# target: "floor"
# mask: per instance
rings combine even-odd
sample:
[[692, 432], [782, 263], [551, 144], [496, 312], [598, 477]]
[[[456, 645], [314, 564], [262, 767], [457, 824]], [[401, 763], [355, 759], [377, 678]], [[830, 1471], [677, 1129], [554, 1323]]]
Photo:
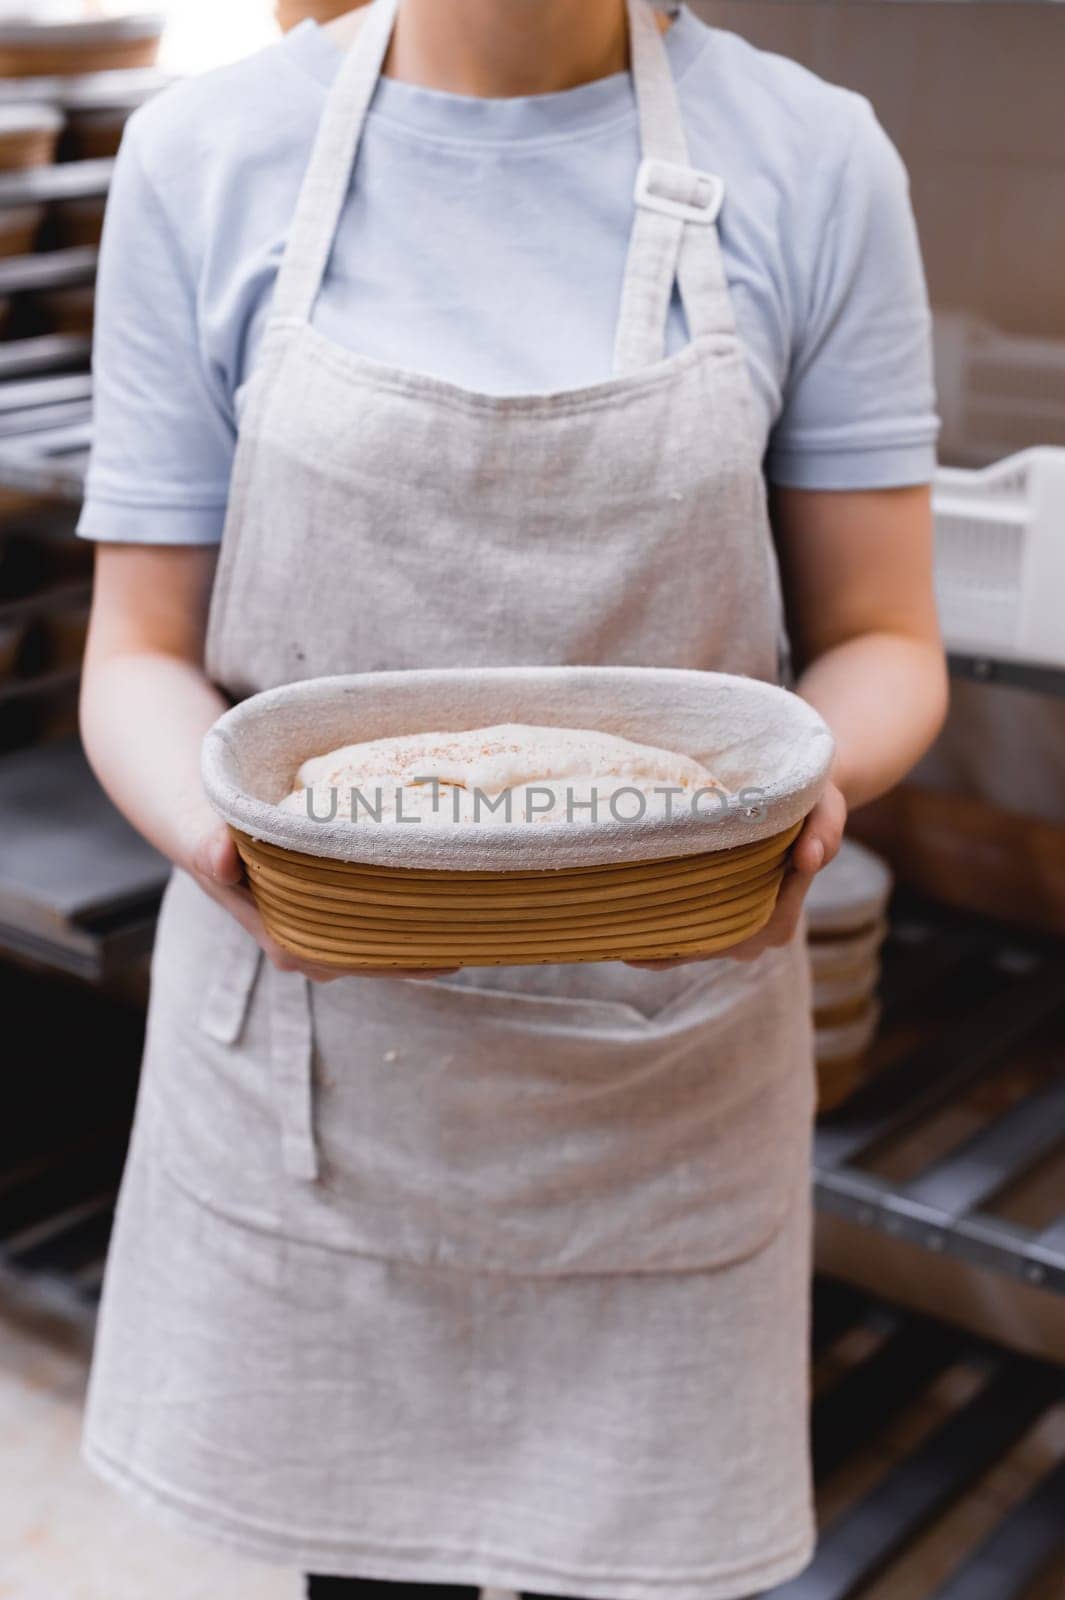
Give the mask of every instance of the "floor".
[[161, 1528], [123, 1502], [82, 1465], [78, 1451], [82, 1404], [88, 1364], [88, 1332], [54, 1308], [26, 1301], [15, 1286], [0, 1281], [0, 1483], [0, 1600], [145, 1600], [291, 1600], [298, 1600], [301, 1586], [295, 1574], [235, 1558]]

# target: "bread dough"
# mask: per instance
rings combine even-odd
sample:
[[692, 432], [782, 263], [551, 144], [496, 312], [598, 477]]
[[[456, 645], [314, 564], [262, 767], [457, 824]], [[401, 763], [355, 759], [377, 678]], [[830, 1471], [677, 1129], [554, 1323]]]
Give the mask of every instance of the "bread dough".
[[319, 820], [487, 824], [620, 820], [677, 814], [705, 789], [725, 792], [706, 767], [692, 758], [595, 730], [504, 724], [465, 731], [411, 734], [349, 745], [304, 761], [295, 776], [295, 788], [281, 803], [281, 808], [307, 814], [309, 788], [313, 813]]

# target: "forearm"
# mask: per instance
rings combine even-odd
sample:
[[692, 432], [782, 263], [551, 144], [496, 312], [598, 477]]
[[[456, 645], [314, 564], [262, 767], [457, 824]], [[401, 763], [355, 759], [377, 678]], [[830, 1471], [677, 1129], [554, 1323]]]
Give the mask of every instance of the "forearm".
[[832, 775], [851, 809], [867, 803], [895, 787], [931, 745], [943, 723], [948, 695], [946, 668], [942, 651], [937, 642], [890, 632], [870, 632], [839, 643], [810, 662], [797, 681], [796, 691], [820, 712], [836, 737], [837, 753]]
[[167, 654], [138, 650], [87, 661], [81, 697], [81, 732], [88, 758], [103, 788], [132, 825], [174, 863], [188, 867], [197, 843], [218, 821], [204, 793], [200, 777], [200, 753], [203, 736], [227, 704], [197, 666]]

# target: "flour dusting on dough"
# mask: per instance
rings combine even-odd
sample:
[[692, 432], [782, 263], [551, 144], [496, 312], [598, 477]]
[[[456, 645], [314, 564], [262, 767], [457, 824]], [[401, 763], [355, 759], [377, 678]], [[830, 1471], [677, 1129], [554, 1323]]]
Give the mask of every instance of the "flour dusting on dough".
[[380, 822], [415, 821], [440, 824], [618, 820], [628, 816], [664, 816], [676, 811], [698, 791], [721, 786], [705, 766], [689, 757], [592, 729], [503, 724], [466, 731], [411, 734], [348, 745], [304, 761], [295, 775], [295, 788], [281, 803], [281, 809], [307, 814], [307, 788], [312, 790], [313, 815], [351, 821], [369, 818]]

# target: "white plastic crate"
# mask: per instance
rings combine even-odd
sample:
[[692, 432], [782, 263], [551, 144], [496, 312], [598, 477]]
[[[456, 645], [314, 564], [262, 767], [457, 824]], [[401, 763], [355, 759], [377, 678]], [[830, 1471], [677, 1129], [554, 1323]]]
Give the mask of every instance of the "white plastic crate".
[[1007, 334], [965, 312], [936, 312], [933, 325], [937, 396], [942, 425], [939, 446], [941, 457], [966, 465], [987, 464], [1033, 445], [1065, 446], [1065, 341]]
[[941, 625], [949, 649], [1065, 666], [1065, 449], [1038, 447], [982, 469], [940, 468], [935, 481], [935, 582]]

